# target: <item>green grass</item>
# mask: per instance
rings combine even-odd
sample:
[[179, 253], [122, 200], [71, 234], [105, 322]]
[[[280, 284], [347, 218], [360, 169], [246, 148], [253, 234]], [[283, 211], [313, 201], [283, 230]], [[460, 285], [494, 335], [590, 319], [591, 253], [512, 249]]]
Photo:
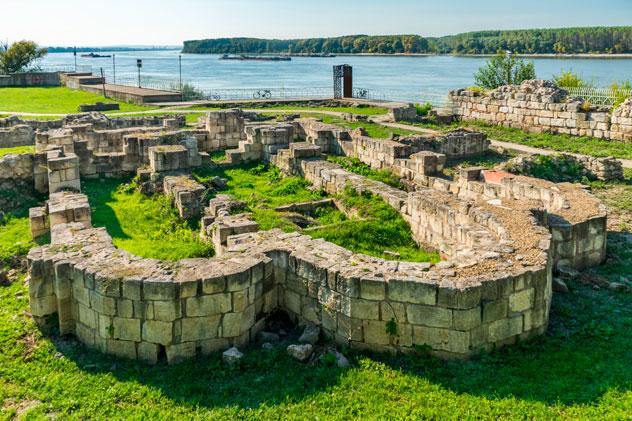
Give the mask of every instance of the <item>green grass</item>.
[[[313, 215], [323, 228], [303, 232], [315, 238], [321, 238], [356, 252], [383, 258], [394, 258], [383, 255], [385, 250], [401, 253], [400, 259], [410, 261], [439, 261], [437, 253], [421, 250], [412, 239], [410, 228], [397, 212], [377, 196], [366, 197], [347, 193], [340, 198], [349, 207], [359, 211], [360, 218], [347, 219], [339, 210], [322, 210]], [[253, 212], [253, 219], [258, 223], [261, 230], [281, 229], [287, 232], [300, 231], [299, 227], [274, 209], [279, 206], [322, 199], [326, 194], [321, 191], [310, 190], [308, 181], [300, 177], [283, 177], [277, 168], [260, 165], [251, 165], [221, 169], [203, 169], [194, 171], [194, 175], [198, 181], [203, 183], [209, 181], [212, 177], [219, 176], [227, 179], [227, 187], [222, 193], [231, 195], [234, 199], [246, 202], [248, 211]]]
[[34, 245], [30, 230], [29, 220], [28, 217], [18, 217], [10, 215], [0, 220], [0, 270], [4, 261], [15, 255], [25, 255]]
[[74, 90], [63, 87], [57, 87], [53, 88], [0, 88], [0, 109], [1, 111], [49, 114], [66, 114], [77, 113], [79, 105], [100, 102], [115, 102], [120, 104], [120, 112], [130, 112], [134, 111], [147, 110], [148, 107], [130, 104], [106, 98], [100, 95], [87, 92]]
[[392, 134], [403, 136], [416, 135], [420, 134], [411, 130], [387, 127], [380, 124], [369, 122], [352, 122], [346, 121], [334, 116], [326, 115], [305, 115], [305, 117], [315, 117], [321, 119], [324, 123], [337, 125], [344, 128], [352, 130], [362, 127], [366, 130], [369, 137], [381, 139], [386, 139], [390, 138]]
[[[383, 251], [389, 251], [401, 254], [397, 260], [420, 262], [439, 262], [440, 258], [437, 252], [420, 249], [414, 241], [412, 237], [409, 225], [404, 221], [400, 214], [380, 197], [367, 192], [359, 194], [349, 188], [341, 197], [343, 206], [356, 210], [360, 216], [361, 220], [351, 220], [339, 225], [308, 232], [311, 237], [323, 239], [346, 248], [355, 252], [382, 258], [386, 258]], [[393, 260], [392, 256], [387, 258]]]
[[529, 133], [520, 129], [508, 128], [501, 126], [494, 126], [480, 122], [464, 122], [449, 125], [415, 124], [421, 127], [442, 130], [451, 130], [460, 127], [465, 127], [486, 133], [490, 139], [520, 144], [543, 149], [580, 154], [598, 157], [604, 157], [611, 156], [622, 159], [632, 159], [632, 143], [627, 143], [616, 141], [567, 135], [540, 133]]
[[389, 170], [376, 170], [372, 169], [357, 158], [353, 158], [342, 156], [337, 156], [329, 155], [327, 158], [328, 161], [336, 163], [346, 170], [373, 180], [381, 182], [396, 188], [402, 188], [401, 183], [399, 178]]
[[195, 223], [181, 220], [165, 196], [159, 195], [147, 197], [134, 190], [132, 184], [124, 184], [125, 180], [82, 180], [82, 188], [88, 196], [92, 210], [92, 222], [95, 227], [105, 227], [112, 238], [114, 245], [131, 253], [142, 257], [166, 260], [177, 260], [185, 258], [212, 256], [213, 252], [211, 245], [199, 240]]
[[74, 339], [57, 335], [43, 336], [28, 314], [28, 289], [22, 280], [0, 289], [0, 418], [11, 419], [22, 405], [26, 419], [62, 418], [83, 419], [462, 419], [627, 419], [632, 411], [632, 338], [628, 333], [632, 327], [632, 297], [628, 294], [615, 293], [571, 283], [572, 293], [554, 296], [549, 334], [530, 342], [516, 345], [470, 361], [442, 361], [422, 355], [396, 356], [361, 354], [346, 351], [353, 365], [351, 369], [339, 369], [323, 362], [307, 365], [292, 360], [283, 349], [248, 351], [242, 363], [232, 368], [223, 365], [219, 354], [171, 366], [149, 366], [108, 357], [86, 349]]
[[177, 109], [173, 111], [155, 112], [148, 113], [128, 114], [119, 117], [125, 118], [134, 117], [166, 116], [181, 115], [185, 115], [186, 123], [189, 125], [194, 125], [198, 123], [199, 118], [205, 115], [205, 112], [195, 113], [179, 113]]
[[34, 153], [35, 151], [35, 147], [33, 146], [21, 146], [17, 147], [5, 148], [0, 148], [0, 157], [10, 154], [15, 154]]

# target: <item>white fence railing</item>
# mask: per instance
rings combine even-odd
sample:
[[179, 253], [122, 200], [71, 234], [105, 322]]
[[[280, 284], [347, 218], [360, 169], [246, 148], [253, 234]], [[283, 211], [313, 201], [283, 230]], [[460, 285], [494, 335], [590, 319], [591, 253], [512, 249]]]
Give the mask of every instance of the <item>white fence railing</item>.
[[577, 88], [564, 88], [570, 96], [580, 97], [594, 105], [611, 107], [618, 103], [619, 103], [626, 99], [632, 97], [632, 89], [622, 88], [605, 88], [583, 87]]

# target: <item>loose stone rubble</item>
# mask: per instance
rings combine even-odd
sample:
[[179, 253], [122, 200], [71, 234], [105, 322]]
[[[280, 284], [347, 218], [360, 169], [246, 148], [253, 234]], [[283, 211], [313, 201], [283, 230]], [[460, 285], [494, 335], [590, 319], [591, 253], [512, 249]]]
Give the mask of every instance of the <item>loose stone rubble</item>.
[[[123, 120], [110, 121], [96, 115], [78, 125], [75, 120], [35, 132], [36, 154], [11, 159], [11, 167], [37, 190], [51, 195], [46, 205], [30, 212], [33, 235], [51, 234], [51, 244], [33, 249], [29, 254], [31, 311], [37, 322], [57, 313], [61, 334], [73, 334], [86, 345], [108, 354], [155, 363], [163, 356], [171, 362], [254, 343], [265, 328], [268, 315], [282, 309], [299, 325], [313, 325], [322, 336], [357, 349], [392, 352], [410, 352], [417, 345], [428, 345], [435, 355], [448, 358], [462, 358], [542, 334], [548, 323], [553, 271], [556, 267], [582, 268], [599, 264], [606, 256], [606, 211], [599, 201], [578, 185], [556, 184], [526, 177], [471, 168], [462, 169], [454, 181], [437, 176], [448, 159], [474, 156], [486, 151], [490, 142], [480, 133], [457, 131], [441, 136], [415, 136], [392, 140], [367, 138], [361, 130], [351, 132], [309, 118], [277, 123], [262, 123], [237, 110], [210, 112], [202, 129], [183, 130], [179, 119], [167, 118], [134, 127]], [[202, 204], [202, 187], [190, 178], [190, 169], [210, 163], [209, 153], [226, 147], [227, 165], [245, 162], [270, 162], [286, 173], [301, 176], [333, 195], [349, 188], [375, 193], [396, 209], [409, 224], [416, 242], [439, 251], [444, 261], [438, 264], [391, 261], [353, 253], [336, 245], [301, 234], [259, 230], [248, 214], [238, 213], [243, 205], [222, 194]], [[165, 262], [137, 257], [115, 247], [105, 229], [91, 227], [86, 197], [80, 194], [80, 177], [109, 177], [137, 173], [144, 187], [169, 194], [183, 217], [202, 216], [202, 231], [215, 247], [216, 257]], [[411, 191], [405, 191], [356, 175], [324, 159], [328, 153], [354, 157], [376, 169], [387, 169], [408, 181]], [[302, 359], [308, 352], [291, 351]]]
[[514, 86], [504, 86], [488, 92], [483, 92], [461, 89], [450, 92], [450, 99], [454, 106], [456, 115], [463, 120], [481, 120], [489, 123], [512, 127], [534, 132], [545, 132], [585, 136], [622, 141], [632, 141], [632, 99], [629, 99], [617, 108], [613, 110], [593, 106], [582, 98], [570, 97], [567, 91], [556, 86], [553, 82], [542, 80], [530, 80]]

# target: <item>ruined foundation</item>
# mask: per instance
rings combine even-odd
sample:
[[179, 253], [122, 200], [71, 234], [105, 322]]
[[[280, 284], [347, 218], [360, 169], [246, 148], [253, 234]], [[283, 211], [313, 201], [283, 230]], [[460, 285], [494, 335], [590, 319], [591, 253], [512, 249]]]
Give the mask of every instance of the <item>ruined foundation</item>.
[[[564, 266], [582, 268], [600, 264], [606, 255], [606, 209], [582, 187], [465, 168], [454, 182], [436, 176], [448, 159], [482, 154], [490, 145], [483, 134], [461, 131], [439, 136], [378, 140], [309, 119], [269, 124], [246, 121], [241, 113], [232, 111], [209, 113], [205, 129], [162, 131], [146, 127], [98, 130], [93, 127], [69, 127], [38, 134], [38, 152], [34, 159], [33, 182], [53, 194], [45, 207], [32, 210], [32, 230], [39, 235], [50, 229], [52, 243], [29, 252], [31, 313], [38, 321], [57, 313], [61, 334], [72, 334], [89, 347], [121, 357], [156, 362], [163, 355], [171, 362], [251, 343], [264, 326], [268, 315], [279, 309], [287, 312], [299, 323], [313, 323], [336, 342], [360, 349], [393, 352], [411, 352], [415, 345], [427, 345], [436, 356], [463, 358], [542, 334], [547, 329], [553, 268]], [[390, 261], [354, 253], [333, 244], [296, 233], [262, 231], [245, 215], [231, 215], [231, 199], [218, 196], [209, 203], [201, 203], [200, 188], [186, 175], [190, 169], [208, 162], [208, 153], [227, 146], [228, 163], [270, 162], [289, 174], [300, 175], [333, 195], [348, 188], [375, 193], [396, 209], [410, 225], [416, 242], [439, 250], [444, 260], [437, 264]], [[203, 228], [215, 245], [216, 257], [167, 262], [140, 258], [114, 247], [105, 229], [92, 228], [80, 193], [55, 193], [51, 180], [51, 149], [61, 156], [75, 157], [81, 177], [139, 172], [143, 180], [170, 195], [183, 217], [203, 214]], [[323, 158], [328, 154], [352, 156], [375, 168], [392, 170], [415, 188], [408, 192], [351, 173]]]

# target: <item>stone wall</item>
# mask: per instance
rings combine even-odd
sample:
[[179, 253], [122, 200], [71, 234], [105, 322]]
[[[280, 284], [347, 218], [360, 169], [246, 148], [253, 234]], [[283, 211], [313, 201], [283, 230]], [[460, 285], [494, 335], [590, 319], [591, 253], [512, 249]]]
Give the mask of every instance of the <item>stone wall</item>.
[[240, 109], [233, 109], [206, 113], [205, 122], [205, 127], [208, 134], [207, 139], [200, 149], [204, 150], [216, 150], [227, 149], [237, 147], [240, 141], [245, 139], [244, 124], [244, 116]]
[[617, 140], [632, 140], [632, 104], [630, 100], [614, 111], [592, 107], [581, 98], [569, 97], [566, 91], [557, 87], [553, 82], [538, 80], [524, 81], [520, 86], [504, 86], [490, 92], [478, 92], [462, 89], [450, 92], [450, 97], [458, 117], [464, 120], [480, 120], [488, 123], [523, 129], [527, 131], [575, 135]]
[[23, 146], [30, 146], [35, 144], [35, 135], [34, 131], [30, 126], [24, 125], [18, 125], [4, 129], [0, 129], [0, 148], [9, 148]]
[[21, 73], [6, 75], [0, 75], [0, 88], [5, 87], [28, 87], [61, 86], [60, 72], [30, 72], [28, 73]]
[[[53, 225], [51, 245], [32, 250], [29, 256], [31, 277], [30, 294], [32, 313], [37, 320], [54, 313], [58, 314], [61, 334], [74, 334], [86, 345], [117, 356], [154, 362], [163, 354], [171, 362], [249, 343], [264, 326], [266, 316], [277, 309], [283, 309], [300, 321], [318, 324], [327, 336], [355, 348], [385, 351], [412, 350], [414, 344], [430, 346], [434, 353], [446, 357], [462, 357], [542, 333], [546, 327], [551, 291], [551, 279], [547, 274], [547, 252], [542, 250], [518, 268], [489, 267], [483, 278], [458, 261], [440, 264], [391, 262], [354, 254], [338, 246], [295, 233], [287, 234], [277, 231], [243, 234], [228, 238], [224, 255], [214, 259], [191, 259], [166, 266], [157, 261], [139, 258], [114, 248], [104, 229], [85, 229], [81, 224]], [[532, 225], [536, 236], [546, 241], [550, 234]], [[429, 210], [413, 199], [410, 206], [419, 213]], [[396, 324], [398, 336], [389, 335], [386, 323]], [[471, 218], [480, 218], [473, 210]], [[507, 256], [495, 260], [501, 264]]]
[[34, 158], [32, 154], [10, 154], [0, 157], [0, 211], [9, 211], [15, 208], [22, 202], [24, 197], [35, 196], [34, 185]]

